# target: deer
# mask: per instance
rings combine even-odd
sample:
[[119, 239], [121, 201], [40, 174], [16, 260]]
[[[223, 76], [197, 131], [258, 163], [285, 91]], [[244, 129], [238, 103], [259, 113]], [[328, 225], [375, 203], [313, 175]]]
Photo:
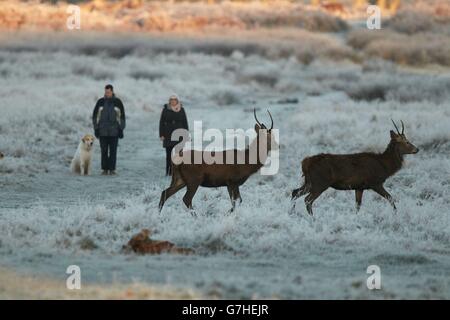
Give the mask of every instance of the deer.
[[366, 190], [372, 190], [390, 202], [395, 212], [396, 208], [393, 198], [385, 189], [383, 185], [387, 178], [392, 176], [399, 171], [402, 167], [405, 155], [418, 153], [419, 149], [411, 143], [406, 137], [404, 133], [404, 125], [402, 120], [402, 131], [400, 132], [395, 122], [391, 119], [397, 132], [390, 130], [390, 141], [387, 147], [383, 153], [373, 153], [369, 152], [352, 154], [320, 154], [313, 156], [304, 158], [302, 162], [302, 171], [304, 179], [304, 184], [299, 188], [292, 191], [293, 211], [295, 207], [295, 200], [304, 195], [307, 195], [304, 199], [308, 213], [312, 216], [313, 214], [312, 206], [315, 200], [326, 190], [331, 187], [337, 190], [355, 190], [356, 211], [359, 212], [362, 202], [363, 192]]
[[[195, 159], [195, 152], [200, 152], [202, 161], [199, 164], [183, 162], [179, 164], [175, 164], [172, 156], [172, 178], [170, 186], [162, 192], [159, 205], [160, 213], [167, 199], [185, 187], [187, 190], [183, 198], [183, 202], [187, 208], [193, 210], [192, 199], [200, 186], [208, 188], [227, 187], [232, 206], [229, 212], [233, 212], [237, 201], [242, 202], [239, 187], [246, 182], [248, 178], [264, 166], [270, 152], [275, 144], [272, 140], [273, 118], [269, 111], [267, 111], [271, 120], [271, 125], [269, 129], [257, 119], [255, 108], [253, 112], [256, 123], [254, 128], [257, 134], [256, 138], [244, 150], [233, 149], [216, 152], [214, 151], [184, 150], [181, 152], [189, 152], [185, 156]], [[209, 164], [204, 162], [205, 154], [219, 159], [223, 159], [222, 163], [215, 163]], [[233, 157], [232, 163], [227, 163], [226, 160], [230, 153]], [[253, 155], [258, 155], [256, 161], [251, 161]]]

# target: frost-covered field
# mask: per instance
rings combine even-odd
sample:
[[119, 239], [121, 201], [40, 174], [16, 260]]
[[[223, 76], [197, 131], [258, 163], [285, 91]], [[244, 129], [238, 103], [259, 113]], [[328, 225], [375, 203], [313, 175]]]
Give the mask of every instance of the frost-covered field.
[[[87, 50], [81, 43], [57, 42], [52, 51], [31, 40], [24, 46], [0, 49], [0, 149], [6, 156], [0, 163], [0, 264], [21, 273], [51, 277], [64, 283], [67, 265], [79, 264], [85, 284], [138, 282], [192, 289], [207, 297], [230, 298], [356, 298], [369, 299], [392, 298], [450, 298], [450, 78], [447, 73], [431, 68], [405, 69], [381, 60], [368, 60], [361, 64], [345, 61], [335, 62], [317, 59], [306, 66], [291, 56], [272, 57], [237, 47], [230, 52], [198, 47], [193, 51], [183, 40], [174, 41], [166, 50], [148, 50], [153, 40], [145, 40], [145, 50], [131, 50], [121, 47], [121, 39], [116, 39], [102, 49], [101, 40], [95, 50]], [[280, 172], [274, 176], [253, 176], [241, 189], [243, 202], [234, 213], [228, 214], [230, 203], [225, 189], [201, 189], [193, 200], [198, 218], [192, 217], [183, 207], [180, 192], [168, 201], [162, 213], [157, 210], [160, 193], [170, 182], [164, 175], [164, 151], [159, 142], [157, 130], [161, 106], [174, 91], [183, 99], [191, 126], [194, 120], [203, 120], [203, 128], [250, 128], [254, 126], [252, 110], [258, 107], [260, 119], [266, 119], [265, 109], [270, 108], [280, 135]], [[322, 152], [345, 153], [363, 151], [383, 151], [389, 140], [390, 118], [404, 121], [408, 138], [421, 149], [418, 155], [407, 156], [404, 168], [385, 184], [397, 201], [398, 213], [394, 214], [389, 204], [370, 192], [365, 193], [361, 211], [356, 215], [353, 193], [327, 190], [316, 203], [314, 220], [308, 217], [302, 201], [297, 201], [297, 215], [289, 215], [291, 190], [300, 185], [300, 162], [303, 157]], [[118, 177], [100, 177], [98, 144], [93, 176], [84, 178], [71, 175], [68, 167], [81, 135], [91, 132], [90, 117], [95, 102], [107, 82], [112, 82], [127, 111], [128, 127], [119, 148]], [[154, 229], [155, 237], [196, 249], [194, 256], [133, 256], [120, 253], [121, 247], [141, 228]], [[367, 266], [380, 265], [382, 276], [382, 290], [371, 291], [366, 288]]]

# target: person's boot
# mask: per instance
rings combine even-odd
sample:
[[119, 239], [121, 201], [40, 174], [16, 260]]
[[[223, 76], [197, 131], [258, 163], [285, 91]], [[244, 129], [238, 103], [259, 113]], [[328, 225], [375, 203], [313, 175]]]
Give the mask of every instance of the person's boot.
[[117, 174], [115, 170], [111, 170], [110, 173], [110, 175], [116, 175]]
[[102, 175], [108, 175], [108, 170], [103, 170], [101, 174]]

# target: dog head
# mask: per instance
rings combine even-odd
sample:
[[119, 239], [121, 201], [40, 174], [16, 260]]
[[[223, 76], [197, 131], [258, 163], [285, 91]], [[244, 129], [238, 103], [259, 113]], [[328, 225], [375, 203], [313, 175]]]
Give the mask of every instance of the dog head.
[[90, 150], [93, 146], [94, 140], [95, 142], [95, 137], [93, 135], [87, 134], [81, 140], [84, 146], [87, 150]]

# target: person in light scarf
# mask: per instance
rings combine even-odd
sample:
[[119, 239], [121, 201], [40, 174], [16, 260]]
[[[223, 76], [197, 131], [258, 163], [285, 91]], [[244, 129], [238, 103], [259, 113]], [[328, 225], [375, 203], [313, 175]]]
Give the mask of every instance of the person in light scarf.
[[164, 105], [161, 115], [159, 129], [159, 133], [160, 139], [163, 143], [163, 146], [166, 150], [166, 176], [170, 176], [172, 174], [171, 155], [173, 149], [175, 145], [179, 143], [179, 140], [172, 141], [171, 137], [173, 132], [177, 129], [184, 129], [188, 130], [188, 122], [186, 114], [182, 104], [179, 99], [177, 95], [172, 95], [169, 99], [168, 103]]

